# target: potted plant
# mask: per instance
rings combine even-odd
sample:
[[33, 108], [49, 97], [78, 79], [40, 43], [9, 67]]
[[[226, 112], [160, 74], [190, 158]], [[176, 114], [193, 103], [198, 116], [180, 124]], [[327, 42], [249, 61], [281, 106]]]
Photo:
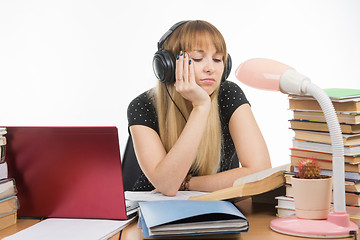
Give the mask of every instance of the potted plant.
[[294, 195], [295, 209], [296, 216], [300, 218], [311, 219], [327, 219], [328, 214], [330, 210], [331, 197], [332, 191], [332, 179], [330, 176], [320, 175], [320, 170], [318, 162], [308, 158], [298, 162], [297, 171], [296, 175], [292, 177], [291, 181]]

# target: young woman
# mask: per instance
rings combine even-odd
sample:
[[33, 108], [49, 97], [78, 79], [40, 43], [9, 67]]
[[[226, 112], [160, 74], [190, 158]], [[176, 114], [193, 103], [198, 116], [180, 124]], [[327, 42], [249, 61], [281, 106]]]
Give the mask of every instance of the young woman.
[[240, 177], [272, 167], [266, 144], [255, 120], [248, 101], [240, 87], [235, 83], [225, 80], [231, 69], [231, 60], [228, 54], [223, 36], [214, 26], [207, 22], [197, 20], [177, 23], [162, 37], [158, 44], [159, 51], [155, 55], [153, 64], [155, 73], [160, 80], [157, 87], [142, 94], [133, 100], [128, 107], [128, 121], [136, 155], [143, 174], [135, 184], [134, 190], [151, 190], [155, 189], [166, 195], [172, 196], [176, 194], [178, 190], [213, 191], [232, 186], [233, 182]]

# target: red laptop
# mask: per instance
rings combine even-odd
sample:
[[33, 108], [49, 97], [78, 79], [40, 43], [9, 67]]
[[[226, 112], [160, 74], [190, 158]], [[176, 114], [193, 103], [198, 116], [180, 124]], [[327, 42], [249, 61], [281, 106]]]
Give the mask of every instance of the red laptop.
[[119, 147], [118, 132], [116, 127], [7, 127], [7, 144], [6, 159], [9, 170], [9, 176], [15, 179], [20, 205], [17, 216], [24, 217], [56, 217], [79, 218], [114, 219], [127, 219], [122, 180], [121, 161]]

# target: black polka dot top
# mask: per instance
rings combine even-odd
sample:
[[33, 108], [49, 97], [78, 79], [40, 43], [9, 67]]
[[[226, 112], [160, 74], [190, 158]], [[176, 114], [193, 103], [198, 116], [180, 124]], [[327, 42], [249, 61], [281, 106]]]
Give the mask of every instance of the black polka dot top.
[[[229, 81], [224, 81], [220, 86], [218, 99], [219, 113], [223, 138], [222, 151], [219, 172], [225, 171], [234, 168], [239, 167], [239, 162], [236, 156], [235, 147], [229, 131], [229, 122], [232, 115], [237, 108], [243, 104], [249, 103], [241, 88], [236, 83]], [[128, 126], [137, 125], [143, 125], [151, 128], [159, 134], [158, 120], [154, 103], [149, 90], [143, 93], [137, 97], [129, 104], [127, 112], [128, 122]], [[134, 191], [149, 191], [155, 189], [143, 173], [135, 184], [133, 188]]]

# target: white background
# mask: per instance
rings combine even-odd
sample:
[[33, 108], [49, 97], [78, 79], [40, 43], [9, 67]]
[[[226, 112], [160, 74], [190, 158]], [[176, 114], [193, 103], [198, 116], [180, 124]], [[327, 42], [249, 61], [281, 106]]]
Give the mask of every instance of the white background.
[[[291, 66], [311, 78], [314, 83], [323, 88], [336, 87], [360, 88], [360, 1], [354, 0], [323, 1], [315, 0], [228, 0], [224, 1], [204, 0], [200, 1], [192, 0], [177, 1], [163, 0], [140, 1], [104, 0], [0, 0], [0, 78], [1, 100], [0, 125], [47, 126], [115, 126], [119, 127], [121, 151], [123, 151], [128, 136], [126, 111], [128, 103], [139, 94], [157, 84], [152, 69], [152, 57], [157, 49], [156, 44], [160, 37], [175, 23], [181, 20], [202, 19], [213, 23], [224, 35], [233, 63], [233, 70], [229, 79], [235, 82], [234, 71], [239, 64], [247, 59], [257, 57], [271, 58]], [[288, 122], [292, 114], [288, 109], [287, 95], [276, 92], [267, 92], [250, 88], [239, 83], [252, 105], [253, 111], [267, 143], [274, 166], [289, 162], [289, 151], [292, 135]]]

